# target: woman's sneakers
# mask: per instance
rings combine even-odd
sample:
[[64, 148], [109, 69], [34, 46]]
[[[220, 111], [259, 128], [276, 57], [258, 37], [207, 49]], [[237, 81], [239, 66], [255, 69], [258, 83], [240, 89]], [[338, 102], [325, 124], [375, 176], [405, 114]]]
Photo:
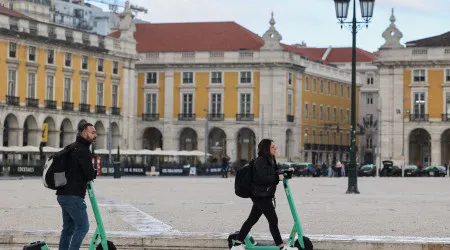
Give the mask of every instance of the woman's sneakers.
[[245, 250], [244, 244], [243, 246], [242, 244], [236, 245], [236, 244], [230, 249], [233, 250]]

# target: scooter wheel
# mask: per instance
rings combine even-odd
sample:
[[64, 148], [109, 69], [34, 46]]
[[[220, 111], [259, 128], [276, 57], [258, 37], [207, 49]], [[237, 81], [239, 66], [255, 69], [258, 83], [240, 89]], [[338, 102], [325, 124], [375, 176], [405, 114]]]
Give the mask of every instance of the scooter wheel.
[[[117, 249], [113, 242], [112, 242], [108, 240], [107, 243], [108, 250], [117, 250]], [[100, 244], [98, 244], [96, 248], [96, 250], [103, 250], [103, 246]]]
[[296, 242], [295, 240], [294, 246], [298, 248], [300, 250], [313, 250], [313, 245], [311, 241], [308, 237], [304, 236], [303, 235], [304, 246], [306, 247], [302, 248], [300, 245], [297, 239]]
[[228, 238], [228, 246], [230, 250], [233, 246], [233, 240], [236, 241], [238, 237], [239, 233], [239, 231], [237, 231], [235, 232], [230, 234]]

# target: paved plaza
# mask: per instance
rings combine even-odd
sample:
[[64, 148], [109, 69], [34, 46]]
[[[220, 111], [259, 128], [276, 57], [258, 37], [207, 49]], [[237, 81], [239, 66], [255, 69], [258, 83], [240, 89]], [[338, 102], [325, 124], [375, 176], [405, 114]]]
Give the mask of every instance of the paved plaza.
[[[304, 231], [307, 235], [318, 236], [348, 235], [357, 236], [406, 236], [429, 237], [448, 237], [450, 221], [450, 178], [358, 178], [360, 195], [345, 195], [348, 178], [328, 178], [293, 178], [290, 182], [293, 193]], [[210, 233], [225, 234], [238, 230], [250, 211], [251, 205], [250, 200], [240, 198], [234, 195], [234, 178], [224, 179], [217, 177], [124, 177], [120, 179], [101, 177], [95, 181], [94, 186], [106, 230], [112, 234], [117, 233], [133, 235], [177, 234], [190, 233]], [[53, 191], [43, 187], [41, 180], [36, 178], [0, 180], [0, 196], [2, 200], [0, 206], [0, 228], [4, 231], [48, 231], [57, 234], [62, 225], [61, 213]], [[278, 189], [276, 203], [281, 233], [288, 234], [293, 224], [284, 192]], [[252, 233], [269, 235], [267, 220], [263, 217], [253, 229]], [[88, 197], [87, 202], [91, 225], [91, 233], [96, 228]]]

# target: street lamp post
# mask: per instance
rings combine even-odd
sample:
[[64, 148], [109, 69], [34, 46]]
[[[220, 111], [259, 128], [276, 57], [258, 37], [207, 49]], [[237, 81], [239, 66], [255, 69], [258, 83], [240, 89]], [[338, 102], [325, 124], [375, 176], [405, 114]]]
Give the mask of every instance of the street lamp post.
[[356, 40], [357, 28], [361, 28], [360, 24], [365, 24], [367, 27], [371, 17], [372, 19], [374, 4], [375, 0], [360, 0], [361, 10], [361, 15], [364, 21], [359, 23], [356, 19], [356, 0], [353, 0], [353, 18], [351, 22], [345, 22], [346, 17], [347, 18], [350, 0], [335, 0], [336, 16], [342, 28], [345, 23], [352, 27], [352, 84], [351, 107], [351, 144], [348, 180], [348, 188], [346, 192], [348, 194], [360, 194], [357, 185], [356, 153], [356, 80]]
[[206, 113], [205, 120], [205, 144], [204, 161], [205, 166], [207, 162], [208, 146], [208, 133], [209, 127], [208, 123], [209, 113], [207, 109], [204, 109], [205, 113]]

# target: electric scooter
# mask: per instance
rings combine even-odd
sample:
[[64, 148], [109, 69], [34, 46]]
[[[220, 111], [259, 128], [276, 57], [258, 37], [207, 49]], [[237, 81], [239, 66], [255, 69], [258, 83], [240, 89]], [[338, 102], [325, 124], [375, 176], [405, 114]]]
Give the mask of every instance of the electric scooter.
[[[297, 248], [300, 250], [313, 250], [313, 245], [309, 238], [304, 235], [301, 225], [300, 221], [290, 188], [288, 180], [292, 178], [293, 171], [286, 170], [283, 173], [284, 176], [283, 185], [285, 191], [292, 215], [294, 223], [291, 233], [290, 233], [287, 245], [292, 247], [292, 246]], [[245, 239], [243, 243], [246, 249], [251, 250], [279, 250], [279, 247], [273, 244], [264, 244], [256, 242], [250, 234], [248, 234]], [[228, 238], [228, 244], [230, 250], [238, 237], [239, 231], [230, 234]], [[294, 237], [298, 236], [297, 239]]]
[[[117, 250], [113, 242], [107, 240], [107, 238], [101, 216], [97, 201], [95, 195], [93, 188], [93, 184], [90, 180], [87, 185], [87, 189], [93, 211], [95, 218], [97, 226], [94, 234], [89, 246], [88, 250]], [[44, 241], [37, 241], [24, 246], [23, 250], [51, 250]]]

